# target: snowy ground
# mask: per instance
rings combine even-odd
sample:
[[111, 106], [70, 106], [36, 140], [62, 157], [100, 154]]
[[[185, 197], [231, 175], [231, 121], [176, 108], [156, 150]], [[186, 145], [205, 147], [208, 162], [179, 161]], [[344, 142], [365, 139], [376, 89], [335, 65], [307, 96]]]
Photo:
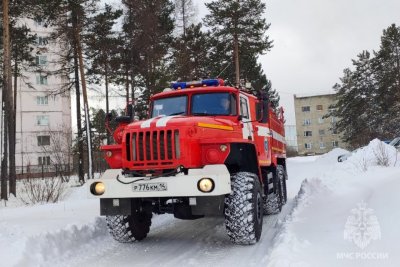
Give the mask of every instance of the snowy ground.
[[[55, 204], [37, 205], [29, 207], [0, 207], [0, 266], [7, 266], [209, 266], [364, 266], [400, 266], [400, 256], [398, 250], [400, 212], [398, 206], [400, 202], [400, 156], [391, 148], [374, 139], [369, 146], [359, 151], [345, 162], [339, 164], [336, 159], [344, 151], [336, 150], [320, 157], [300, 157], [288, 159], [288, 202], [280, 215], [264, 217], [263, 234], [260, 242], [252, 246], [239, 246], [231, 244], [226, 235], [222, 219], [209, 218], [192, 221], [178, 220], [169, 215], [155, 216], [149, 236], [143, 242], [131, 244], [120, 244], [112, 240], [107, 231], [104, 218], [98, 216], [99, 205], [97, 200], [86, 198], [86, 187], [75, 187], [65, 201]], [[377, 166], [376, 158], [382, 150], [389, 160], [389, 167]]]

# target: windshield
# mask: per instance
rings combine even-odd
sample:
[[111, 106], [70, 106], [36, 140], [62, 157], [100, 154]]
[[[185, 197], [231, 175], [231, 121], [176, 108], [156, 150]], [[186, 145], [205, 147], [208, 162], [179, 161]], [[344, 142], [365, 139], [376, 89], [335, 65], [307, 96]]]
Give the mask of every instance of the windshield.
[[151, 117], [163, 116], [178, 115], [183, 115], [187, 114], [187, 96], [180, 96], [176, 97], [172, 97], [168, 98], [158, 99], [153, 102], [153, 108]]
[[192, 100], [192, 107], [191, 114], [194, 115], [236, 115], [236, 100], [234, 96], [229, 93], [208, 93], [206, 94], [197, 94], [193, 95]]

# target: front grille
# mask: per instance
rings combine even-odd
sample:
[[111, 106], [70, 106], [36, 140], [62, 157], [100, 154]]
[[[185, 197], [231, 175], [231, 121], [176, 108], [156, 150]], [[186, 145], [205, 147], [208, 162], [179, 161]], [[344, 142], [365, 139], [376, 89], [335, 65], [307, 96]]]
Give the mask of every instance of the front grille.
[[126, 134], [126, 150], [127, 160], [133, 162], [135, 166], [147, 166], [168, 165], [172, 161], [180, 158], [180, 153], [179, 130], [161, 130], [157, 131], [153, 131], [131, 132]]

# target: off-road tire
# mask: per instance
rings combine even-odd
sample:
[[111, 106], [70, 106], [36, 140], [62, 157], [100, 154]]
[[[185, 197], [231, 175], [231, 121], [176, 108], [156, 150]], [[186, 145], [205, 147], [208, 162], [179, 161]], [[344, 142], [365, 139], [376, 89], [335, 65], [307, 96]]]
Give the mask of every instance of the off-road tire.
[[255, 174], [247, 172], [239, 172], [231, 176], [232, 190], [231, 194], [225, 197], [225, 225], [227, 233], [232, 242], [242, 245], [247, 245], [256, 243], [260, 238], [262, 230], [263, 218], [262, 193], [258, 176]]
[[279, 213], [282, 209], [283, 205], [285, 204], [287, 200], [286, 179], [285, 169], [282, 165], [278, 165], [274, 171], [273, 176], [273, 185], [274, 189], [272, 193], [268, 192], [268, 180], [265, 184], [266, 190], [263, 204], [264, 210], [264, 214], [268, 215], [275, 214]]
[[132, 215], [125, 215], [107, 216], [106, 219], [107, 225], [110, 233], [115, 240], [122, 243], [126, 243], [143, 240], [147, 235], [150, 229], [151, 223], [152, 214], [144, 212], [137, 212]]
[[281, 188], [280, 190], [281, 194], [282, 206], [286, 204], [287, 200], [287, 186], [286, 188], [287, 173], [283, 165], [277, 165], [277, 174], [279, 178]]

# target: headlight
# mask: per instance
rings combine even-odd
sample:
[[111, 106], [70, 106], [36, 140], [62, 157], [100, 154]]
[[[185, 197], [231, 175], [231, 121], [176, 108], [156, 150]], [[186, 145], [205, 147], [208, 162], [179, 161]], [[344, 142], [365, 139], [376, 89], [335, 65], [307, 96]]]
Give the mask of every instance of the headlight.
[[96, 182], [94, 183], [90, 186], [90, 190], [92, 194], [98, 196], [104, 194], [105, 190], [105, 186], [104, 183], [100, 182]]
[[215, 187], [214, 182], [211, 178], [203, 178], [199, 180], [198, 184], [198, 188], [201, 192], [208, 193], [213, 191], [214, 187]]

